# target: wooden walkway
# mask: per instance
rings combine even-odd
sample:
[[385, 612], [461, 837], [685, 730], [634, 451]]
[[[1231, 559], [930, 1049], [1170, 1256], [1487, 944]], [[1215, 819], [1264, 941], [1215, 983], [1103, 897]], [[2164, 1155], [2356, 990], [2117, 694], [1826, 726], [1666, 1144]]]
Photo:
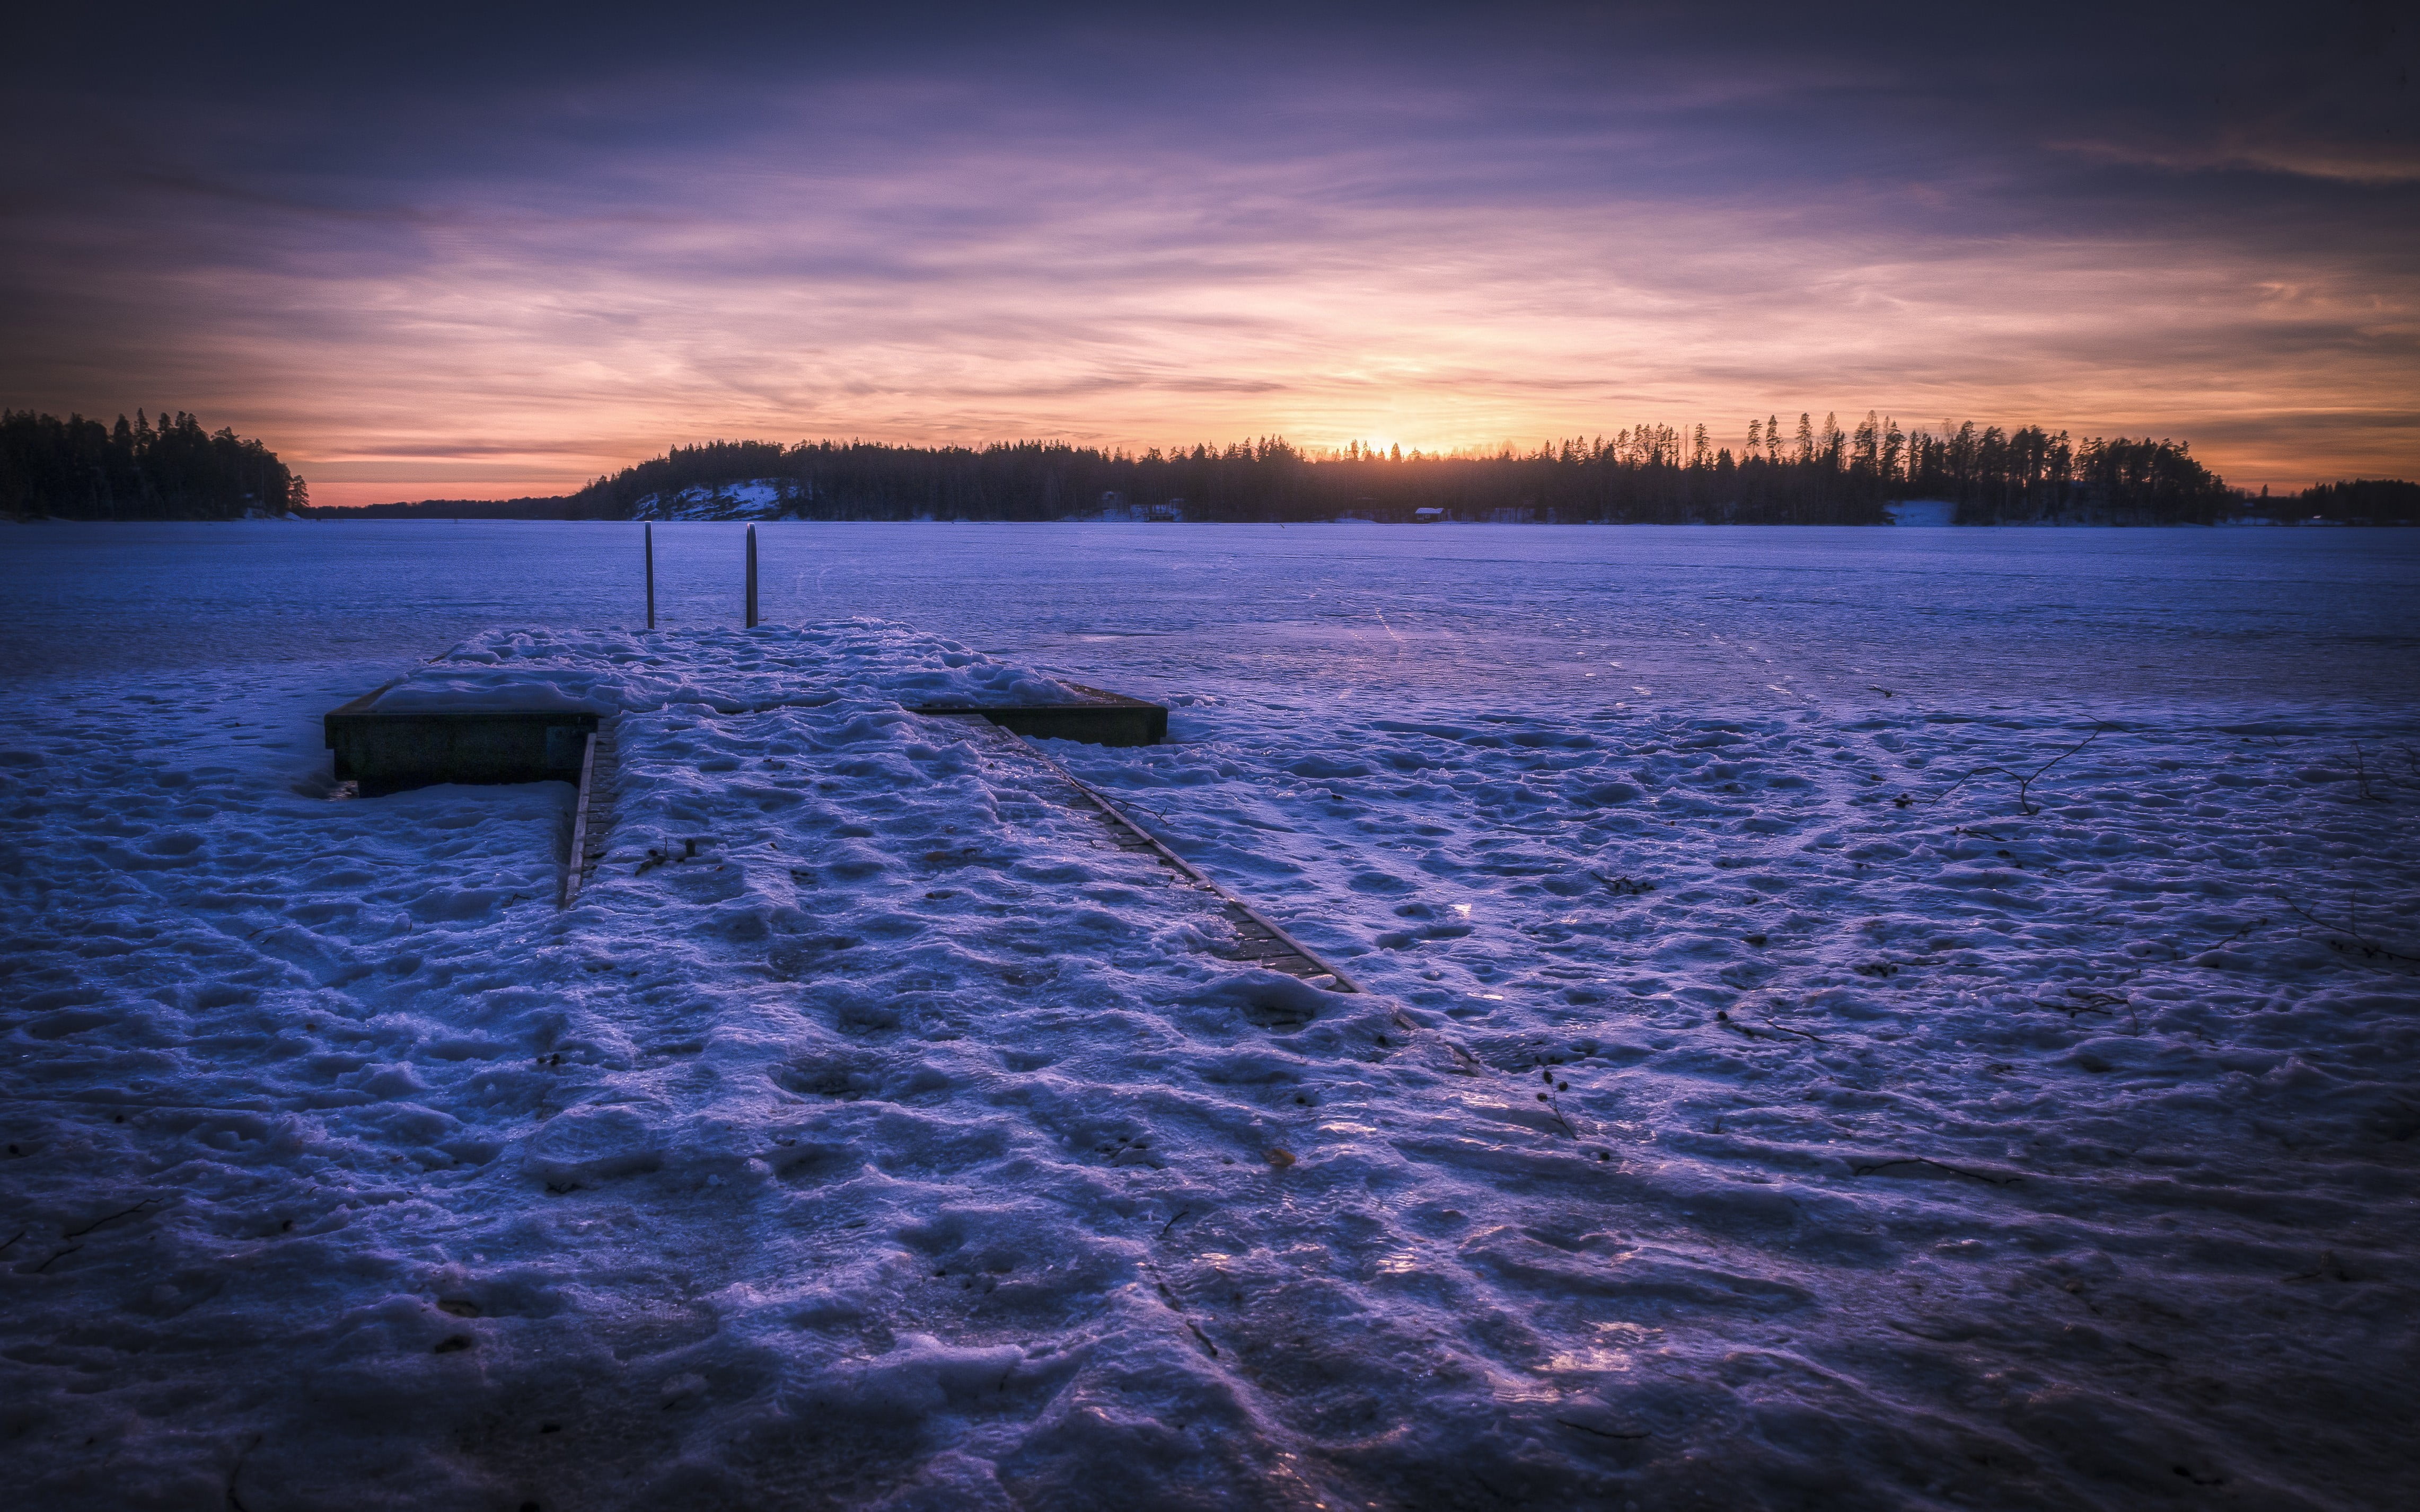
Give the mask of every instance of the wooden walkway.
[[618, 771], [616, 734], [617, 716], [602, 717], [587, 737], [582, 764], [559, 908], [570, 908], [587, 881], [592, 878], [606, 851], [615, 814], [614, 799]]
[[1325, 960], [1260, 911], [1190, 864], [1130, 819], [1104, 795], [1080, 779], [1021, 735], [1002, 733], [1031, 757], [1050, 769], [1073, 790], [1080, 804], [1094, 811], [1112, 832], [1112, 840], [1123, 851], [1150, 853], [1187, 884], [1214, 895], [1235, 930], [1239, 944], [1227, 957], [1295, 977], [1345, 994], [1364, 991], [1346, 972]]
[[[1234, 930], [1237, 944], [1223, 954], [1231, 960], [1282, 973], [1340, 993], [1360, 993], [1365, 990], [1347, 973], [1303, 944], [1281, 926], [1179, 856], [1121, 810], [1108, 796], [1079, 779], [1021, 734], [995, 724], [980, 713], [926, 714], [957, 724], [980, 743], [1036, 763], [1056, 776], [1068, 788], [1072, 807], [1098, 818], [1119, 850], [1152, 856], [1183, 885], [1211, 894]], [[559, 907], [571, 908], [605, 856], [613, 821], [618, 760], [615, 718], [608, 717], [586, 737], [565, 864]]]

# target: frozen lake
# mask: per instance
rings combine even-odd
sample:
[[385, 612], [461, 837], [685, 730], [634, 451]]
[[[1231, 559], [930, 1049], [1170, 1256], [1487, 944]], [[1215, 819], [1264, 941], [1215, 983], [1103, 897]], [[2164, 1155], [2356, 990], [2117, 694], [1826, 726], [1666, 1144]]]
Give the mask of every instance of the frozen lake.
[[[2148, 702], [2408, 706], [2420, 681], [2420, 532], [2384, 531], [2153, 531], [782, 524], [760, 527], [763, 617], [780, 623], [878, 615], [1073, 674], [1169, 692], [1205, 673], [1355, 698], [1433, 681], [1492, 699], [1730, 708], [1866, 696], [1869, 685], [1962, 704], [2047, 699], [2093, 707]], [[643, 624], [638, 526], [615, 523], [29, 526], [0, 538], [0, 662], [9, 676], [299, 663], [396, 671], [490, 625], [591, 626]], [[659, 623], [670, 627], [737, 623], [742, 526], [659, 525]]]
[[[22, 1506], [943, 1509], [1683, 1507], [2367, 1512], [2420, 1479], [2407, 1389], [2420, 1278], [2420, 532], [765, 526], [765, 627], [738, 632], [740, 530], [659, 527], [662, 633], [644, 635], [631, 525], [27, 527], [0, 533], [0, 1420]], [[577, 685], [621, 710], [603, 858], [575, 908], [555, 908], [570, 789], [555, 782], [343, 798], [330, 780], [319, 714], [453, 647], [426, 686]], [[1230, 921], [1149, 857], [1122, 850], [1028, 748], [902, 710], [939, 690], [1010, 687], [1038, 671], [1168, 701], [1169, 743], [1051, 754], [1370, 989], [1336, 994], [1241, 963]]]

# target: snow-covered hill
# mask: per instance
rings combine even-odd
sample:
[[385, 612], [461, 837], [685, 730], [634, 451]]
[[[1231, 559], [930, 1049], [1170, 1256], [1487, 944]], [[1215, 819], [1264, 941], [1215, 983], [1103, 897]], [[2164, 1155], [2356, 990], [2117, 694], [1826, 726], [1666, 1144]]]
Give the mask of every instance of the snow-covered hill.
[[788, 516], [801, 496], [799, 484], [795, 479], [768, 478], [693, 486], [669, 494], [651, 492], [633, 504], [631, 518], [644, 521], [769, 520]]

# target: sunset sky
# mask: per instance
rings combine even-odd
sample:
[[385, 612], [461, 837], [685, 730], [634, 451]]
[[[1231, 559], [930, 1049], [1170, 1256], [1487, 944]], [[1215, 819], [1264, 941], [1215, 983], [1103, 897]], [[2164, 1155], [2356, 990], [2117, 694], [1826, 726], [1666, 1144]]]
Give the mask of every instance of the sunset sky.
[[7, 51], [0, 281], [0, 405], [101, 416], [179, 409], [267, 440], [327, 503], [555, 493], [681, 441], [847, 437], [924, 443], [1046, 437], [1129, 448], [1280, 434], [1312, 449], [1360, 440], [1435, 451], [1701, 421], [1736, 448], [1751, 417], [1828, 410], [2179, 437], [2236, 485], [2292, 488], [2324, 477], [2420, 475], [2420, 105], [2412, 85], [2415, 28], [2392, 7], [1489, 7], [504, 8], [227, 7], [67, 8]]

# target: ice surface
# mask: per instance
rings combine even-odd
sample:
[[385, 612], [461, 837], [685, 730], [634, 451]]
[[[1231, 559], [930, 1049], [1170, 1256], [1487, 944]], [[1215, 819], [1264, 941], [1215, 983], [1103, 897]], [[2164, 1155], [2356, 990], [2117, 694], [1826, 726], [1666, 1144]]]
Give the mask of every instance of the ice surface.
[[[2246, 554], [2191, 558], [2179, 576], [2227, 584], [2199, 619], [2154, 624], [2086, 532], [1921, 563], [1841, 563], [1828, 532], [1754, 532], [1761, 563], [1541, 563], [1536, 539], [1619, 543], [1623, 532], [1468, 532], [1408, 556], [1404, 531], [1208, 532], [1190, 569], [1151, 526], [1082, 537], [1153, 571], [1069, 576], [1063, 555], [899, 529], [889, 601], [754, 631], [584, 632], [557, 599], [421, 673], [529, 682], [617, 707], [621, 788], [600, 872], [569, 913], [551, 907], [569, 790], [551, 783], [333, 801], [313, 721], [508, 598], [527, 558], [477, 577], [442, 527], [301, 545], [228, 569], [227, 617], [268, 627], [205, 657], [210, 628], [133, 654], [14, 620], [0, 892], [7, 1163], [0, 1165], [0, 1414], [20, 1504], [38, 1506], [1066, 1506], [2384, 1507], [2410, 1483], [2414, 1205], [2416, 812], [2410, 548], [2373, 532], [2369, 575]], [[1225, 962], [1217, 907], [1129, 854], [994, 731], [906, 714], [926, 675], [1094, 682], [1176, 705], [1168, 746], [1050, 752], [1374, 989], [1344, 996]], [[2008, 620], [2066, 619], [2101, 680], [2048, 672], [2024, 690], [2038, 647], [1958, 672], [2014, 562], [2030, 586]], [[159, 571], [107, 530], [38, 536], [9, 601], [48, 624], [47, 585]], [[401, 609], [311, 590], [341, 550], [420, 586]], [[2118, 674], [2172, 641], [2227, 654]], [[2239, 659], [2230, 601], [2272, 628]], [[320, 606], [290, 636], [260, 601]], [[93, 542], [80, 578], [43, 553]]]

